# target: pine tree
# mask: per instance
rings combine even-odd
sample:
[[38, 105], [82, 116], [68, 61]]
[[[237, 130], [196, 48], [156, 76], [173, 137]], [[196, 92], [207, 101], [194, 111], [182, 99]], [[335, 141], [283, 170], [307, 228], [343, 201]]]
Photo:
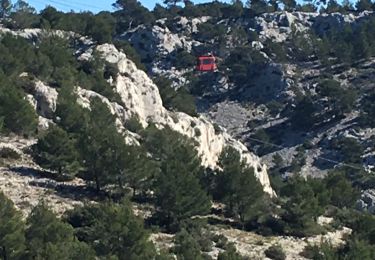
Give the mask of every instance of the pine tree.
[[0, 0], [0, 18], [3, 18], [8, 15], [11, 9], [12, 5], [10, 0]]
[[32, 211], [27, 220], [26, 238], [27, 244], [27, 257], [30, 259], [59, 259], [63, 260], [74, 259], [78, 260], [85, 259], [94, 259], [94, 252], [87, 244], [78, 241], [73, 234], [73, 229], [70, 225], [63, 222], [56, 217], [53, 212], [47, 209], [46, 205], [43, 203], [39, 203]]
[[117, 178], [118, 173], [117, 171], [119, 167], [116, 167], [115, 163], [118, 163], [117, 159], [121, 151], [119, 151], [124, 143], [124, 138], [117, 131], [115, 123], [115, 116], [111, 114], [108, 107], [98, 98], [91, 100], [91, 113], [90, 111], [87, 125], [80, 136], [79, 145], [81, 154], [84, 160], [84, 165], [86, 168], [86, 173], [83, 177], [88, 181], [94, 181], [97, 191], [101, 190], [102, 186], [111, 183], [115, 183]]
[[218, 260], [242, 260], [243, 258], [236, 250], [235, 246], [232, 244], [230, 244], [226, 250], [226, 251], [219, 253], [218, 258]]
[[75, 140], [70, 137], [67, 132], [60, 128], [56, 126], [52, 126], [38, 141], [34, 148], [33, 154], [36, 162], [43, 167], [50, 170], [57, 171], [59, 177], [73, 177], [77, 174], [81, 167], [80, 161], [79, 154], [76, 148]]
[[294, 11], [296, 9], [297, 5], [296, 1], [294, 0], [283, 0], [281, 1], [284, 6], [284, 10], [287, 11]]
[[183, 229], [178, 233], [176, 234], [175, 239], [175, 246], [173, 252], [177, 255], [177, 259], [180, 260], [202, 260], [204, 259], [200, 250], [200, 247], [198, 243], [195, 238], [184, 229]]
[[372, 11], [373, 9], [373, 2], [372, 4], [371, 0], [359, 0], [356, 4], [355, 6], [357, 10], [357, 11], [361, 12], [364, 11]]
[[269, 7], [266, 1], [264, 0], [249, 0], [246, 2], [247, 8], [248, 6], [254, 15], [259, 15], [263, 13], [268, 12], [269, 8]]
[[56, 116], [55, 121], [57, 121], [59, 125], [66, 131], [70, 133], [78, 134], [83, 132], [87, 125], [88, 118], [88, 111], [80, 106], [77, 102], [77, 96], [74, 92], [74, 88], [69, 86], [64, 85], [61, 89], [58, 96], [56, 110]]
[[0, 258], [5, 260], [10, 259], [22, 259], [23, 254], [25, 249], [24, 225], [21, 214], [16, 210], [13, 203], [0, 191]]
[[342, 8], [340, 4], [335, 0], [329, 0], [327, 4], [327, 8], [326, 6], [325, 10], [328, 14], [329, 13], [341, 12], [342, 10]]
[[119, 204], [108, 202], [97, 204], [88, 205], [76, 209], [69, 213], [68, 220], [76, 229], [78, 237], [82, 240], [93, 246], [98, 256], [108, 259], [118, 258], [119, 259], [153, 259], [156, 254], [155, 248], [149, 240], [149, 235], [143, 226], [143, 222], [137, 217], [133, 213], [131, 205], [128, 201], [124, 201]]
[[146, 151], [142, 147], [128, 146], [123, 145], [122, 151], [123, 152], [119, 154], [118, 163], [115, 164], [119, 166], [118, 172], [119, 172], [119, 184], [120, 188], [125, 183], [130, 186], [133, 190], [133, 195], [136, 195], [138, 190], [145, 191], [151, 187], [151, 181], [152, 177], [157, 175], [160, 169], [158, 167], [157, 163], [147, 156]]
[[26, 99], [23, 94], [16, 86], [12, 86], [10, 83], [5, 80], [3, 82], [0, 78], [0, 118], [3, 118], [3, 130], [13, 132], [22, 135], [30, 135], [35, 133], [37, 125], [37, 116], [32, 106]]
[[167, 222], [169, 226], [177, 224], [182, 220], [189, 218], [193, 216], [207, 213], [210, 208], [210, 201], [206, 193], [202, 188], [199, 182], [198, 175], [202, 174], [201, 161], [191, 140], [169, 129], [159, 130], [152, 127], [146, 130], [145, 145], [152, 154], [153, 158], [159, 161], [160, 165], [160, 172], [156, 177], [154, 187], [156, 199], [156, 203], [159, 208], [159, 212]]
[[231, 147], [226, 147], [223, 151], [219, 159], [219, 162], [222, 169], [218, 174], [218, 183], [217, 190], [220, 191], [217, 195], [220, 200], [227, 204], [231, 213], [238, 217], [239, 221], [244, 224], [253, 217], [256, 216], [256, 207], [259, 200], [264, 195], [262, 186], [256, 178], [253, 169], [245, 166], [244, 162], [242, 162], [239, 152]]

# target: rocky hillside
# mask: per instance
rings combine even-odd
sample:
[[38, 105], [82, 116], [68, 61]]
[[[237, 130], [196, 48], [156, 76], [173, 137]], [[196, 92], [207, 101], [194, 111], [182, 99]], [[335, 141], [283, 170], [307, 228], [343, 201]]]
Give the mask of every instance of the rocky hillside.
[[[362, 169], [368, 172], [368, 178], [373, 178], [373, 135], [374, 129], [361, 119], [366, 111], [366, 98], [371, 95], [373, 88], [372, 78], [374, 70], [373, 58], [367, 55], [355, 54], [348, 60], [339, 56], [340, 41], [336, 45], [322, 46], [334, 34], [343, 31], [349, 35], [355, 35], [374, 21], [373, 13], [368, 11], [354, 14], [289, 12], [284, 11], [262, 14], [254, 18], [221, 19], [207, 16], [196, 18], [176, 17], [172, 19], [160, 19], [152, 26], [141, 25], [122, 34], [119, 38], [129, 40], [141, 55], [149, 70], [156, 77], [167, 77], [175, 88], [187, 88], [197, 99], [198, 110], [216, 123], [226, 128], [231, 135], [240, 139], [271, 168], [275, 165], [274, 158], [280, 156], [282, 160], [276, 167], [283, 170], [277, 174], [288, 175], [297, 172], [305, 176], [323, 177], [330, 169], [345, 165], [354, 169]], [[214, 73], [196, 73], [189, 58], [212, 51], [219, 59], [219, 70]], [[346, 146], [353, 142], [357, 159], [349, 158]], [[245, 65], [249, 71], [245, 72], [245, 81], [239, 80], [238, 74], [243, 72]], [[302, 127], [294, 120], [306, 120], [312, 123]], [[337, 96], [334, 91], [340, 92], [339, 88], [343, 89], [342, 97]], [[220, 29], [227, 32], [219, 37]], [[150, 53], [145, 46], [154, 48]], [[331, 57], [325, 55], [331, 50]], [[244, 58], [236, 55], [249, 56]], [[353, 48], [366, 48], [360, 46]]]
[[[375, 209], [374, 177], [375, 96], [373, 79], [375, 70], [375, 18], [372, 4], [362, 0], [354, 7], [347, 4], [339, 5], [332, 0], [318, 12], [313, 4], [284, 3], [284, 11], [275, 3], [250, 1], [246, 8], [239, 0], [229, 4], [217, 2], [195, 5], [186, 1], [183, 8], [170, 2], [166, 8], [158, 5], [151, 12], [134, 0], [117, 0], [115, 12], [87, 13], [62, 13], [50, 6], [38, 13], [22, 1], [14, 5], [0, 7], [0, 259], [47, 259], [53, 257], [61, 259], [260, 259], [320, 259], [330, 256], [335, 259], [374, 259]], [[196, 57], [208, 53], [216, 55], [218, 70], [210, 72], [195, 71]]]

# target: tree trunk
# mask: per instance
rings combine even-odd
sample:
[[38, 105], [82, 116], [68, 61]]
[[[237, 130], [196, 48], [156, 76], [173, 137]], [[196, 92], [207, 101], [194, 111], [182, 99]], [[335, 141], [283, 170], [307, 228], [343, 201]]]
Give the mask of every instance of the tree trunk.
[[7, 260], [8, 258], [6, 253], [6, 249], [4, 245], [2, 248], [2, 256], [3, 260]]
[[97, 174], [95, 172], [95, 176], [94, 179], [95, 177], [96, 188], [97, 192], [100, 192], [100, 182]]

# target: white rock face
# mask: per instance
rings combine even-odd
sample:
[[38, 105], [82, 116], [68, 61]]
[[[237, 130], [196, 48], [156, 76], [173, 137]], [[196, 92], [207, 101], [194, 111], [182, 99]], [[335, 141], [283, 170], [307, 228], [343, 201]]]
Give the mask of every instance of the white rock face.
[[[243, 158], [250, 166], [254, 168], [255, 174], [264, 187], [265, 192], [274, 195], [268, 178], [266, 166], [261, 163], [260, 158], [249, 152], [245, 146], [231, 137], [226, 133], [216, 133], [213, 125], [206, 119], [202, 117], [196, 118], [183, 113], [169, 111], [163, 107], [162, 101], [157, 87], [144, 71], [138, 70], [133, 62], [128, 59], [124, 53], [120, 52], [112, 45], [108, 44], [97, 46], [97, 51], [109, 62], [117, 64], [119, 71], [119, 75], [113, 84], [120, 96], [125, 107], [105, 101], [111, 109], [112, 113], [115, 114], [120, 122], [124, 122], [133, 115], [137, 115], [142, 125], [146, 126], [152, 121], [161, 127], [166, 126], [187, 136], [196, 140], [199, 145], [197, 149], [202, 158], [203, 165], [209, 167], [213, 168], [217, 167], [218, 158], [224, 147], [228, 145], [232, 146], [240, 152]], [[81, 98], [81, 104], [88, 106], [91, 98], [95, 97], [100, 97], [100, 95], [89, 90], [78, 89], [78, 93]], [[82, 56], [89, 57], [87, 53]]]
[[52, 118], [53, 115], [56, 110], [56, 105], [57, 101], [58, 93], [55, 89], [46, 85], [42, 82], [38, 80], [35, 84], [33, 91], [33, 95], [36, 101], [36, 108], [38, 112], [39, 115], [45, 118]]
[[293, 26], [297, 32], [302, 32], [312, 27], [314, 28], [319, 32], [323, 32], [331, 28], [339, 28], [346, 23], [358, 22], [372, 14], [374, 12], [362, 12], [357, 15], [351, 14], [346, 15], [338, 13], [325, 14], [302, 12], [291, 12], [281, 11], [283, 12], [265, 13], [255, 18], [256, 20], [257, 30], [260, 35], [260, 39], [263, 41], [267, 39], [270, 39], [276, 42], [284, 42], [292, 31]]

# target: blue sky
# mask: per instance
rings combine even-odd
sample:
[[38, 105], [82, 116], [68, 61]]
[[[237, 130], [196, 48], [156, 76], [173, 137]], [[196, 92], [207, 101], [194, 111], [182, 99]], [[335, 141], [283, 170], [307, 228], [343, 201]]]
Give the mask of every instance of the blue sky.
[[[35, 7], [38, 11], [44, 9], [48, 5], [54, 6], [57, 9], [63, 11], [68, 11], [73, 10], [77, 12], [82, 11], [89, 10], [95, 13], [100, 12], [98, 11], [104, 10], [113, 11], [112, 3], [113, 3], [117, 0], [91, 0], [87, 1], [83, 0], [26, 0], [31, 6]], [[156, 3], [162, 3], [163, 0], [141, 0], [140, 2], [149, 9], [153, 9]], [[195, 0], [194, 3], [206, 2], [210, 2], [207, 0]], [[16, 0], [11, 1], [16, 3]]]

